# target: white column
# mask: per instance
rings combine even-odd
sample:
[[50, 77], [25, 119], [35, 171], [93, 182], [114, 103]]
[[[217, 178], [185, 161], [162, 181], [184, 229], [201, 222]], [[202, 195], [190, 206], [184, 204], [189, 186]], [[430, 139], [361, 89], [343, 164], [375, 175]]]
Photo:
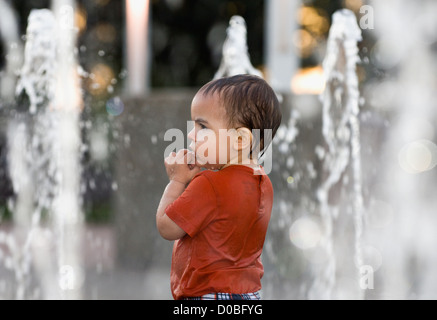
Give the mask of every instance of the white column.
[[285, 93], [291, 92], [291, 80], [297, 69], [299, 61], [297, 53], [293, 43], [293, 34], [297, 27], [297, 20], [296, 15], [300, 0], [267, 0], [266, 6], [266, 49], [265, 49], [267, 60], [267, 80], [276, 92]]
[[134, 96], [141, 96], [147, 93], [149, 85], [149, 69], [148, 62], [149, 58], [148, 45], [149, 6], [149, 0], [126, 0], [126, 47], [127, 80], [127, 94]]
[[58, 248], [57, 270], [60, 299], [82, 299], [82, 286], [84, 281], [82, 254], [83, 228], [84, 217], [81, 206], [80, 195], [80, 180], [81, 176], [80, 155], [81, 140], [79, 126], [79, 120], [82, 102], [77, 72], [78, 65], [76, 60], [75, 53], [77, 30], [74, 24], [74, 18], [75, 0], [52, 0], [52, 6], [58, 25], [57, 79], [56, 86], [56, 93], [53, 103], [54, 112], [57, 112], [58, 120], [58, 149], [53, 154], [61, 178], [60, 181], [59, 192], [54, 200], [53, 207], [53, 219]]

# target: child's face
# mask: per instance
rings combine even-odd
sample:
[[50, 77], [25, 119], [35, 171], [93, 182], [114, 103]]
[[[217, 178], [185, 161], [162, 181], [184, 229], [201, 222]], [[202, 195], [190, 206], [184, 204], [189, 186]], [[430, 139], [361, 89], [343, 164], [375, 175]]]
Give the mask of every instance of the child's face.
[[191, 109], [191, 115], [192, 119], [195, 123], [193, 130], [188, 134], [188, 138], [193, 140], [189, 147], [196, 153], [196, 164], [209, 169], [219, 169], [229, 161], [236, 151], [233, 147], [233, 142], [237, 139], [237, 134], [235, 129], [228, 130], [226, 112], [224, 106], [219, 98], [218, 94], [208, 95], [204, 95], [201, 93], [197, 93], [192, 102]]

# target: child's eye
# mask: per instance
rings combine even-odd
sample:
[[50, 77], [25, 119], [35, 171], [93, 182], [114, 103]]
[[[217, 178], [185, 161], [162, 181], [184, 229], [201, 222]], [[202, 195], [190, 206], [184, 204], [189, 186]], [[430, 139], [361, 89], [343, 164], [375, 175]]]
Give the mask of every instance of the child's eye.
[[206, 126], [202, 125], [204, 124], [199, 123], [200, 128], [202, 129], [206, 129]]

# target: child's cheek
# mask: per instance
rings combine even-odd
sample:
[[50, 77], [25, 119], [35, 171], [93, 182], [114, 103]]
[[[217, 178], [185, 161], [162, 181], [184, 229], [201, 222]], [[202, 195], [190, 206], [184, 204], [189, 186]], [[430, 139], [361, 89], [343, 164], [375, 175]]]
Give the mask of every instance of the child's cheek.
[[205, 163], [216, 164], [216, 136], [214, 131], [208, 129], [204, 129], [199, 131], [196, 137], [196, 147], [195, 149], [196, 153], [196, 157], [201, 163]]
[[219, 140], [217, 143], [217, 155], [220, 156], [220, 163], [222, 164], [226, 164], [229, 160], [232, 155], [231, 140], [233, 139], [233, 135], [232, 134], [231, 136], [229, 132], [224, 131], [223, 134], [220, 135]]

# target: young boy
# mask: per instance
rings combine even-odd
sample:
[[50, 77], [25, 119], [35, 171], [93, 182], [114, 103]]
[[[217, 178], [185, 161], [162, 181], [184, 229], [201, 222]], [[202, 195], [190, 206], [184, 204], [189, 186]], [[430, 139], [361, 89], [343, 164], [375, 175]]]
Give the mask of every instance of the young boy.
[[163, 194], [156, 215], [157, 227], [162, 237], [168, 240], [175, 240], [172, 257], [171, 288], [174, 299], [260, 299], [259, 292], [264, 271], [260, 258], [270, 218], [273, 200], [273, 188], [270, 180], [258, 162], [259, 151], [267, 148], [279, 127], [282, 117], [276, 94], [264, 80], [256, 76], [239, 75], [209, 82], [199, 90], [192, 101], [191, 115], [196, 127], [187, 136], [193, 141], [190, 146], [191, 152], [185, 149], [169, 155], [164, 162], [170, 181]]

